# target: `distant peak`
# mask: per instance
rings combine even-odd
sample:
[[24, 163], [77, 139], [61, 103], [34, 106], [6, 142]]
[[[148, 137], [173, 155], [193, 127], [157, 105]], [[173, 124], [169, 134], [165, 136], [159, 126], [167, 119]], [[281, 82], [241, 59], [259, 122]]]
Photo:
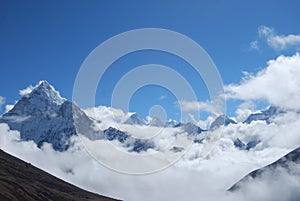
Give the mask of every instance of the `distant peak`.
[[229, 117], [227, 115], [223, 114], [220, 115], [216, 118], [219, 119], [229, 119]]
[[137, 112], [132, 113], [130, 116], [133, 117], [138, 117], [139, 116]]
[[249, 115], [248, 118], [242, 123], [246, 123], [250, 124], [253, 121], [261, 120], [267, 122], [265, 123], [270, 123], [270, 120], [275, 116], [282, 113], [285, 113], [285, 111], [275, 106], [272, 105], [267, 108], [268, 109], [262, 110], [260, 111]]
[[236, 124], [236, 122], [224, 114], [220, 115], [211, 123], [210, 128], [212, 130], [219, 128], [221, 126], [226, 126], [230, 124]]
[[146, 123], [145, 121], [138, 113], [134, 112], [135, 113], [130, 114], [129, 118], [124, 122], [127, 124], [134, 124], [145, 125]]

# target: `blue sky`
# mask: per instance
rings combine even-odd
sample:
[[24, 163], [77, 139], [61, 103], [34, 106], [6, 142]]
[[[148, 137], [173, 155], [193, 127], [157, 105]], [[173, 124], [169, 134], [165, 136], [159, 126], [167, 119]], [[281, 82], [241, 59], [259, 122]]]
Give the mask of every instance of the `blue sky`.
[[[295, 48], [288, 48], [281, 50], [271, 47], [258, 37], [258, 29], [262, 26], [272, 27], [279, 34], [283, 35], [300, 33], [299, 21], [300, 17], [299, 9], [300, 3], [296, 1], [243, 1], [227, 1], [223, 0], [207, 1], [65, 1], [5, 1], [0, 1], [0, 61], [1, 75], [0, 84], [1, 88], [0, 96], [5, 98], [5, 104], [12, 104], [21, 97], [17, 91], [43, 79], [48, 80], [65, 97], [71, 100], [73, 85], [78, 71], [82, 63], [89, 53], [102, 42], [117, 34], [134, 29], [143, 28], [160, 28], [169, 29], [186, 35], [202, 46], [208, 53], [215, 63], [225, 84], [240, 82], [243, 71], [256, 72], [264, 66], [269, 59], [274, 59], [281, 54], [290, 55], [295, 53]], [[195, 90], [199, 101], [205, 101], [208, 97], [207, 89], [202, 81], [185, 62], [174, 56], [153, 51], [145, 51], [131, 54], [115, 62], [107, 72], [97, 89], [96, 104], [110, 105], [111, 91], [119, 79], [128, 71], [138, 65], [153, 63], [171, 66], [188, 79]], [[170, 92], [165, 89], [150, 86], [141, 89], [135, 93], [131, 100], [130, 109], [146, 116], [152, 106], [158, 104], [163, 106], [167, 111], [170, 118], [177, 118], [178, 109], [174, 103], [176, 99]], [[232, 100], [228, 105], [228, 113], [232, 116], [235, 104]], [[259, 49], [251, 48], [249, 43], [259, 39]], [[0, 110], [4, 112], [4, 105]]]

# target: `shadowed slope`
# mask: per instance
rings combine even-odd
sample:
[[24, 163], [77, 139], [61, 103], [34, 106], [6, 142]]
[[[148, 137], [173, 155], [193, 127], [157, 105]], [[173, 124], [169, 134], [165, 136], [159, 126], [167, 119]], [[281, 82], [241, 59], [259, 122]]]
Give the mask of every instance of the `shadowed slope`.
[[29, 201], [33, 200], [37, 201], [42, 200], [75, 200], [82, 201], [86, 200], [111, 201], [116, 200], [107, 197], [101, 196], [97, 194], [86, 191], [68, 183], [49, 174], [27, 163], [0, 150], [0, 200], [6, 201], [7, 200], [25, 200]]

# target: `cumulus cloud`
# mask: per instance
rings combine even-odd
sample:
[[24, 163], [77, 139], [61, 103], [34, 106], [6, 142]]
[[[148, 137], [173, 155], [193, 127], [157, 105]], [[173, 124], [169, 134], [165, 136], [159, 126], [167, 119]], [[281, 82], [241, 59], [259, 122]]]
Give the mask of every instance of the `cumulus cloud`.
[[255, 106], [254, 102], [250, 101], [246, 101], [244, 102], [238, 106], [238, 107], [235, 112], [236, 114], [236, 116], [235, 117], [231, 117], [237, 122], [242, 122], [248, 118], [250, 114], [257, 112], [259, 111], [255, 111]]
[[[106, 168], [92, 159], [88, 154], [80, 143], [76, 144], [76, 147], [64, 152], [55, 152], [49, 144], [45, 144], [40, 150], [33, 142], [19, 141], [19, 132], [10, 131], [6, 124], [0, 124], [0, 128], [2, 135], [0, 135], [0, 145], [2, 149], [35, 165], [69, 182], [88, 190], [99, 193], [132, 201], [139, 200], [183, 200], [189, 198], [192, 200], [199, 200], [199, 192], [204, 200], [209, 200], [213, 195], [212, 190], [217, 190], [215, 182], [217, 177], [212, 174], [209, 169], [200, 172], [195, 170], [187, 170], [186, 168], [172, 167], [160, 172], [154, 174], [138, 175], [131, 175], [119, 173]], [[103, 147], [102, 151], [105, 151], [105, 145]], [[209, 175], [213, 175], [211, 179]]]
[[19, 90], [19, 94], [22, 96], [26, 95], [32, 92], [32, 90], [36, 87], [34, 87], [31, 85], [26, 88], [21, 90]]
[[[207, 144], [206, 139], [203, 144], [193, 143], [187, 153], [178, 161], [173, 165], [164, 170], [152, 174], [136, 175], [131, 175], [120, 173], [105, 167], [93, 159], [86, 150], [86, 146], [90, 148], [94, 145], [87, 138], [84, 146], [81, 139], [74, 137], [74, 146], [65, 152], [55, 152], [50, 145], [46, 144], [40, 149], [31, 141], [21, 141], [19, 132], [10, 130], [6, 124], [0, 124], [0, 148], [41, 168], [71, 183], [88, 190], [102, 194], [131, 201], [146, 200], [200, 200], [211, 201], [220, 200], [225, 201], [240, 200], [244, 201], [251, 200], [251, 194], [235, 193], [228, 195], [226, 193], [226, 189], [252, 170], [262, 167], [276, 160], [285, 154], [291, 149], [300, 144], [300, 139], [298, 134], [300, 122], [299, 113], [287, 113], [275, 119], [270, 125], [260, 121], [249, 124], [244, 124], [240, 123], [222, 128], [206, 133], [211, 138], [221, 131], [221, 138], [205, 158], [201, 157], [201, 151]], [[258, 137], [263, 141], [257, 147], [249, 151], [240, 151], [234, 145], [232, 140], [238, 137], [245, 142], [250, 140], [254, 137]], [[107, 160], [114, 157], [107, 147], [108, 142], [102, 141], [95, 144], [94, 148], [103, 154], [108, 156]], [[181, 136], [171, 134], [159, 139], [157, 143], [165, 147], [165, 143], [168, 142], [170, 137], [175, 140]], [[126, 165], [139, 166], [143, 163], [143, 158], [138, 162], [128, 161]], [[110, 116], [108, 108], [103, 108], [103, 112]], [[266, 191], [268, 197], [273, 195], [270, 191]], [[283, 194], [282, 200], [286, 200]], [[121, 162], [121, 160], [115, 162]]]
[[[279, 35], [278, 35], [273, 27], [261, 26], [258, 28], [258, 32], [259, 38], [267, 42], [268, 46], [276, 50], [282, 50], [286, 49], [290, 47], [295, 47], [300, 46], [300, 34]], [[258, 46], [258, 42], [257, 40], [250, 42], [250, 47], [253, 49], [259, 49]]]
[[[76, 141], [75, 146], [65, 152], [57, 152], [53, 150], [49, 144], [45, 144], [40, 150], [32, 141], [20, 141], [19, 133], [15, 131], [10, 131], [6, 124], [0, 124], [0, 130], [2, 134], [0, 137], [0, 148], [33, 164], [50, 173], [78, 186], [91, 191], [110, 196], [132, 201], [149, 200], [184, 200], [187, 196], [193, 200], [201, 193], [203, 197], [208, 198], [213, 196], [212, 190], [217, 189], [213, 185], [214, 178], [211, 182], [207, 175], [213, 175], [206, 172], [185, 171], [187, 170], [174, 166], [163, 171], [154, 174], [134, 175], [123, 174], [109, 169], [96, 162], [86, 151], [80, 141]], [[99, 151], [106, 152], [105, 146], [102, 146]], [[140, 163], [131, 165], [139, 167]]]
[[300, 54], [298, 53], [292, 56], [280, 56], [276, 59], [268, 62], [266, 67], [259, 71], [255, 74], [245, 74], [240, 84], [231, 84], [225, 87], [225, 91], [228, 98], [246, 100], [248, 101], [253, 100], [265, 100], [274, 105], [287, 109], [300, 109], [300, 102], [295, 100], [300, 100]]
[[[284, 155], [292, 149], [300, 145], [300, 115], [296, 112], [288, 112], [273, 119], [271, 123], [267, 124], [263, 121], [254, 121], [250, 124], [234, 124], [201, 134], [207, 137], [202, 144], [193, 143], [183, 157], [174, 164], [163, 170], [152, 174], [133, 175], [125, 174], [106, 168], [101, 161], [95, 161], [86, 150], [95, 149], [101, 154], [106, 156], [106, 160], [113, 160], [121, 166], [123, 162], [134, 167], [145, 165], [143, 157], [138, 161], [117, 160], [114, 154], [107, 147], [111, 143], [103, 140], [95, 143], [86, 139], [85, 144], [82, 144], [83, 140], [74, 135], [74, 146], [65, 152], [55, 152], [50, 145], [45, 143], [40, 150], [33, 141], [21, 141], [19, 132], [10, 130], [6, 124], [0, 124], [0, 148], [66, 181], [93, 192], [131, 201], [170, 200], [240, 201], [257, 200], [285, 200], [290, 196], [285, 193], [280, 196], [271, 192], [272, 185], [277, 188], [276, 184], [268, 183], [272, 177], [264, 177], [256, 183], [245, 184], [247, 189], [263, 182], [269, 185], [262, 185], [258, 195], [254, 194], [255, 190], [250, 191], [227, 194], [226, 190], [245, 175], [253, 170], [269, 164]], [[102, 106], [97, 108], [84, 110], [91, 116], [106, 126], [111, 122], [123, 122], [129, 115], [120, 110]], [[163, 148], [167, 146], [170, 140], [175, 141], [181, 138], [181, 134], [175, 134], [171, 128], [163, 130], [165, 134], [155, 140], [155, 144]], [[256, 137], [262, 141], [254, 148], [248, 151], [242, 151], [235, 147], [233, 141], [236, 137], [247, 143]], [[216, 136], [222, 136], [203, 158], [202, 150], [210, 144], [208, 139], [212, 139]], [[282, 182], [297, 181], [296, 177], [288, 173], [279, 178], [278, 183]], [[250, 102], [240, 106], [241, 110], [251, 109], [254, 105]], [[294, 182], [291, 187], [284, 188], [285, 192], [291, 193], [298, 185]], [[123, 125], [121, 128], [130, 132], [134, 132], [133, 127]], [[161, 162], [161, 157], [149, 164]], [[151, 134], [155, 130], [150, 130]]]

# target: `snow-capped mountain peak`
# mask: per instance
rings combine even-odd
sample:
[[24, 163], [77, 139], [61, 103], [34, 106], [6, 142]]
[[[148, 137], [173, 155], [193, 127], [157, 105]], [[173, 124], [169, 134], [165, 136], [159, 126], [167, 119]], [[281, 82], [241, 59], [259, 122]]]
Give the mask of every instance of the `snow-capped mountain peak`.
[[146, 123], [144, 119], [137, 113], [132, 113], [134, 114], [131, 114], [129, 118], [125, 121], [125, 124], [129, 124], [134, 125], [132, 124], [142, 125], [146, 125]]
[[155, 116], [153, 117], [149, 117], [149, 125], [151, 126], [164, 127], [166, 124], [167, 123], [160, 118], [160, 117]]
[[59, 92], [55, 90], [56, 89], [45, 80], [42, 80], [35, 86], [29, 94], [25, 95], [25, 97], [35, 97], [42, 100], [48, 100], [48, 101], [58, 105], [61, 105], [67, 99], [62, 98], [59, 93]]
[[9, 112], [3, 115], [3, 117], [21, 116], [44, 115], [48, 115], [50, 116], [58, 112], [58, 111], [60, 107], [66, 100], [60, 96], [59, 92], [56, 91], [53, 86], [51, 86], [48, 82], [43, 80], [38, 83], [30, 92], [22, 97], [14, 106]]
[[47, 81], [40, 81], [38, 85], [33, 88], [31, 92], [25, 95], [16, 103], [14, 107], [0, 118], [0, 123], [7, 123], [11, 129], [20, 131], [21, 139], [26, 140], [33, 140], [39, 147], [45, 142], [52, 143], [54, 150], [64, 151], [70, 146], [70, 137], [79, 133], [83, 133], [87, 135], [87, 137], [93, 136], [92, 122], [79, 107], [63, 98], [59, 94]]
[[236, 124], [236, 122], [225, 115], [221, 115], [217, 117], [211, 124], [210, 129], [212, 130], [220, 127], [221, 126], [226, 126], [230, 124]]

